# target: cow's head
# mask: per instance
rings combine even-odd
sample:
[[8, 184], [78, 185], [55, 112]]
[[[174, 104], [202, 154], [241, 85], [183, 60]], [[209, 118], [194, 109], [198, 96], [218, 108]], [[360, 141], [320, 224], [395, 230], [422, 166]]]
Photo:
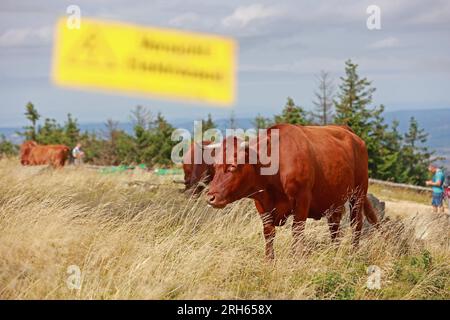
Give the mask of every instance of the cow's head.
[[[191, 191], [195, 194], [200, 193], [212, 179], [214, 175], [214, 168], [212, 164], [208, 165], [203, 160], [203, 146], [208, 146], [211, 142], [209, 141], [203, 141], [201, 146], [194, 142], [191, 145], [185, 156], [183, 163], [184, 178], [185, 190]], [[198, 159], [200, 159], [200, 163], [195, 163], [194, 154], [195, 152], [199, 152]]]
[[200, 193], [206, 186], [211, 180], [214, 174], [214, 170], [212, 165], [207, 165], [203, 163], [201, 164], [183, 164], [185, 191], [191, 191], [195, 194]]
[[37, 144], [35, 141], [28, 140], [28, 141], [23, 142], [20, 148], [20, 160], [22, 165], [28, 165], [29, 163], [29, 159], [28, 159], [31, 149], [38, 145]]
[[[258, 188], [259, 174], [259, 170], [256, 164], [248, 164], [249, 147], [243, 142], [235, 137], [230, 137], [224, 140], [222, 144], [207, 146], [217, 148], [214, 169], [214, 176], [207, 194], [207, 200], [210, 205], [216, 208], [223, 208], [228, 204], [240, 199], [251, 196]], [[234, 151], [227, 154], [226, 149], [234, 143]]]

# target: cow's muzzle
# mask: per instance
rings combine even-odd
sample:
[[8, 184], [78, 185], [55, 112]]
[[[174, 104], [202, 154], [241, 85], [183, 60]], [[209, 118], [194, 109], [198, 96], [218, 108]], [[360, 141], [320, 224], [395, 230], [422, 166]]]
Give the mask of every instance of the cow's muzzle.
[[225, 207], [227, 203], [223, 201], [219, 201], [216, 195], [208, 193], [207, 196], [207, 201], [209, 205], [215, 208], [223, 208]]

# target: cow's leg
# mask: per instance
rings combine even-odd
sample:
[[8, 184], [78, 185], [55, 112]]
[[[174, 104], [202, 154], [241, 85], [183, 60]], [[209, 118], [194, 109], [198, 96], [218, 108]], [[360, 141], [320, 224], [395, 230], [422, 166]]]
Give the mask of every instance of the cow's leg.
[[302, 196], [296, 198], [294, 213], [292, 229], [293, 239], [293, 251], [296, 256], [300, 255], [303, 251], [303, 235], [304, 229], [308, 215], [310, 205], [311, 197], [307, 196]]
[[344, 206], [341, 208], [334, 210], [336, 211], [331, 212], [329, 216], [327, 217], [328, 223], [329, 228], [331, 236], [331, 239], [333, 243], [338, 243], [340, 239], [340, 222], [342, 217], [345, 210]]
[[352, 242], [355, 247], [357, 247], [360, 239], [363, 222], [363, 212], [362, 212], [365, 196], [366, 195], [362, 196], [360, 192], [358, 192], [353, 196], [351, 197], [350, 202], [350, 221], [353, 232]]
[[294, 220], [292, 225], [293, 243], [292, 249], [293, 253], [295, 256], [299, 256], [303, 251], [303, 234], [306, 221], [306, 219], [304, 220], [299, 219], [294, 216]]
[[266, 244], [265, 245], [265, 251], [266, 259], [270, 261], [274, 259], [274, 250], [273, 245], [275, 237], [275, 226], [271, 223], [267, 223], [263, 224], [263, 231]]
[[262, 220], [263, 226], [263, 233], [265, 240], [265, 251], [266, 259], [270, 261], [274, 259], [274, 250], [273, 245], [275, 237], [275, 227], [273, 218], [272, 211], [267, 211], [270, 206], [267, 199], [255, 200], [255, 204], [258, 211]]

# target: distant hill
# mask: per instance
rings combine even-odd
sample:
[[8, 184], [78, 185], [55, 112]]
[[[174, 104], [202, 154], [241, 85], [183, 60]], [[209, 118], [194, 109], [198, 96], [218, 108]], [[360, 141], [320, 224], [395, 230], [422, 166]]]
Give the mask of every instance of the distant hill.
[[[412, 116], [416, 118], [421, 128], [424, 128], [429, 135], [427, 145], [432, 149], [436, 150], [438, 154], [447, 157], [447, 163], [450, 164], [450, 109], [424, 109], [420, 110], [408, 110], [385, 112], [384, 116], [386, 123], [390, 124], [395, 119], [400, 122], [399, 130], [404, 133], [408, 128], [409, 121]], [[0, 134], [4, 134], [8, 139], [19, 144], [22, 138], [15, 133], [23, 129], [19, 128], [0, 128]], [[105, 129], [104, 123], [87, 123], [79, 125], [82, 131], [93, 131], [100, 132]], [[193, 119], [189, 119], [184, 120], [172, 121], [172, 125], [177, 128], [184, 128], [191, 131], [193, 130]], [[253, 119], [249, 118], [236, 118], [236, 127], [246, 129], [253, 127]], [[229, 119], [213, 119], [219, 129], [223, 130], [229, 127]], [[131, 123], [120, 123], [119, 127], [130, 134], [133, 129]]]
[[446, 157], [446, 166], [450, 169], [450, 109], [432, 109], [428, 110], [415, 110], [386, 112], [385, 117], [386, 123], [390, 123], [394, 120], [398, 120], [400, 123], [399, 128], [402, 133], [408, 130], [410, 118], [413, 117], [418, 121], [420, 127], [424, 129], [429, 134], [427, 143], [428, 147], [436, 151], [436, 155], [442, 156]]
[[424, 128], [429, 135], [428, 145], [433, 148], [450, 148], [450, 109], [433, 109], [431, 110], [422, 110], [400, 111], [386, 112], [385, 117], [385, 122], [390, 123], [395, 119], [401, 122], [399, 127], [402, 132], [407, 131], [411, 117], [415, 117], [421, 128]]

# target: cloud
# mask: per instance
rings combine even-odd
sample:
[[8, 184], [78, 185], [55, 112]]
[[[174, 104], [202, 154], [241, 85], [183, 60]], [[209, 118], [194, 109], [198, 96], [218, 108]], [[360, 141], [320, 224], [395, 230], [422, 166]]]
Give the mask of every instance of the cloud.
[[[314, 86], [314, 74], [323, 69], [331, 72], [336, 79], [344, 73], [344, 61], [349, 58], [360, 65], [361, 76], [367, 76], [378, 88], [376, 101], [398, 104], [431, 103], [435, 101], [448, 101], [445, 85], [450, 82], [450, 43], [443, 41], [449, 37], [450, 0], [376, 0], [331, 0], [221, 0], [217, 1], [195, 0], [150, 1], [137, 0], [131, 5], [126, 0], [78, 0], [83, 16], [102, 17], [132, 23], [213, 33], [234, 37], [239, 43], [239, 86], [253, 84], [240, 89], [236, 108], [251, 113], [254, 106], [277, 104], [279, 99], [294, 92], [308, 101]], [[72, 100], [67, 98], [67, 91], [52, 87], [49, 81], [42, 76], [47, 75], [51, 62], [49, 46], [51, 42], [51, 30], [39, 27], [50, 25], [52, 21], [65, 12], [66, 6], [52, 0], [33, 1], [29, 0], [16, 1], [0, 0], [0, 89], [3, 99], [7, 105], [21, 105], [23, 99], [32, 99], [41, 104], [44, 112], [50, 112], [55, 104], [71, 110], [84, 119], [120, 116], [124, 104], [137, 105], [134, 100], [90, 93], [74, 92]], [[366, 9], [369, 4], [378, 4], [381, 9], [382, 31], [369, 31], [366, 26], [367, 14]], [[177, 104], [173, 102], [171, 113], [178, 117], [184, 117]], [[0, 108], [0, 121], [8, 123], [7, 108]], [[91, 106], [79, 111], [80, 105], [90, 106], [97, 105], [99, 109], [93, 110]], [[24, 119], [20, 113], [10, 111], [20, 119]], [[160, 105], [160, 100], [151, 100], [151, 104]], [[143, 104], [147, 100], [135, 100]], [[396, 91], [400, 85], [401, 92]]]
[[[303, 75], [310, 75], [317, 74], [321, 69], [335, 74], [342, 74], [345, 67], [345, 59], [329, 56], [317, 57], [305, 57], [302, 59], [294, 59], [280, 63], [266, 64], [241, 64], [239, 68], [239, 72], [250, 73], [296, 74]], [[422, 60], [414, 58], [405, 59], [404, 57], [389, 57], [382, 55], [374, 55], [372, 58], [364, 55], [358, 55], [351, 58], [353, 62], [358, 64], [361, 75], [372, 74], [400, 74], [411, 73], [417, 75], [419, 71], [430, 71], [428, 65], [419, 70], [418, 67], [422, 63]], [[441, 65], [450, 65], [450, 59], [446, 60], [442, 59], [438, 61]]]
[[40, 28], [24, 28], [10, 29], [6, 31], [0, 35], [0, 47], [17, 47], [39, 45], [46, 44], [50, 43], [52, 35], [52, 28], [49, 26], [45, 26]]
[[445, 0], [440, 0], [436, 2], [431, 7], [427, 2], [426, 7], [422, 8], [424, 10], [416, 10], [407, 21], [412, 24], [421, 26], [428, 25], [436, 25], [441, 24], [447, 27], [450, 17], [450, 3]]
[[342, 70], [344, 65], [343, 60], [335, 58], [317, 57], [312, 57], [299, 60], [295, 60], [282, 63], [278, 63], [262, 65], [258, 64], [244, 64], [240, 66], [239, 71], [244, 72], [284, 73], [299, 74], [313, 74], [323, 70], [334, 72], [338, 72]]
[[254, 4], [247, 6], [241, 6], [236, 8], [232, 14], [222, 19], [222, 26], [233, 28], [234, 27], [244, 27], [254, 20], [258, 20], [276, 16], [282, 13], [280, 10], [274, 7], [270, 7], [259, 4]]
[[374, 42], [368, 46], [371, 48], [374, 49], [380, 49], [398, 47], [399, 45], [399, 41], [397, 38], [393, 37], [387, 37], [387, 38]]

